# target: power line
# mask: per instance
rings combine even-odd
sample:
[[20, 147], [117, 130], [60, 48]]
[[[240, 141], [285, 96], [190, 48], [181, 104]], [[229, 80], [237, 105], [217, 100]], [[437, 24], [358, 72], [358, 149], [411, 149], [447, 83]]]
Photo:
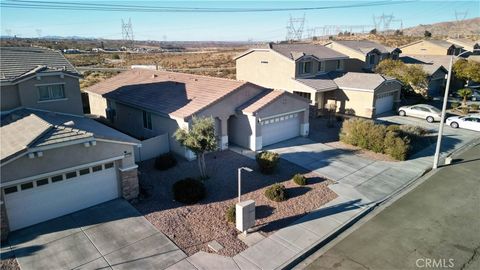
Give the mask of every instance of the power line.
[[262, 12], [300, 11], [317, 10], [342, 9], [360, 7], [364, 7], [401, 4], [404, 3], [413, 2], [415, 1], [380, 1], [361, 3], [343, 5], [331, 6], [302, 7], [298, 8], [220, 8], [216, 7], [202, 8], [172, 7], [168, 6], [153, 6], [131, 5], [106, 4], [98, 3], [90, 4], [86, 3], [74, 2], [48, 1], [36, 1], [19, 0], [15, 1], [0, 2], [0, 7], [7, 8], [39, 9], [62, 10], [104, 11], [114, 11], [137, 12], [155, 12], [176, 13], [195, 12], [216, 13], [214, 12], [225, 13], [239, 13]]

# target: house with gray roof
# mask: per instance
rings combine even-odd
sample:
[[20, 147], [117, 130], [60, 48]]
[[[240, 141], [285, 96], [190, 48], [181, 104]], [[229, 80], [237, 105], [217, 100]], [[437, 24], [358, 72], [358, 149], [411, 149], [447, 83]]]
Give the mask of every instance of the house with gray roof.
[[343, 54], [350, 56], [346, 64], [346, 71], [360, 72], [365, 71], [373, 71], [373, 70], [379, 62], [385, 59], [391, 59], [395, 60], [398, 59], [399, 55], [402, 51], [398, 48], [391, 48], [375, 42], [366, 40], [340, 40], [336, 41], [331, 41], [325, 45], [325, 46]]
[[1, 74], [0, 147], [1, 225], [2, 241], [8, 236], [9, 231], [13, 231], [86, 208], [103, 202], [121, 197], [131, 199], [137, 197], [139, 191], [135, 153], [142, 144], [139, 140], [113, 129], [83, 115], [79, 84], [80, 75], [70, 63], [57, 51], [39, 48], [1, 48], [0, 67]]
[[[393, 109], [400, 100], [400, 90], [401, 86], [398, 81], [384, 78], [381, 82], [375, 75], [363, 73], [352, 75], [348, 72], [349, 56], [343, 53], [324, 46], [312, 44], [269, 44], [268, 46], [250, 49], [236, 57], [236, 72], [238, 80], [247, 81], [264, 87], [282, 90], [299, 95], [308, 99], [313, 110], [318, 115], [333, 107], [341, 113], [349, 112], [359, 116], [370, 118]], [[347, 89], [341, 89], [335, 79], [347, 76], [359, 78], [353, 82], [358, 86]]]
[[268, 89], [249, 82], [181, 73], [141, 69], [132, 69], [85, 89], [88, 95], [91, 110], [101, 115], [105, 112], [105, 116], [111, 124], [120, 130], [141, 139], [149, 139], [158, 136], [164, 136], [168, 138], [171, 151], [190, 160], [195, 158], [193, 153], [178, 143], [172, 136], [178, 128], [188, 129], [192, 126], [192, 117], [212, 117], [215, 122], [215, 129], [220, 150], [228, 149], [230, 145], [234, 145], [253, 150], [260, 150], [265, 146], [295, 137], [308, 135], [309, 127], [309, 101], [299, 96], [284, 91]]
[[462, 52], [463, 46], [457, 45], [444, 40], [427, 39], [423, 40], [419, 40], [399, 47], [404, 54], [411, 55], [457, 55]]

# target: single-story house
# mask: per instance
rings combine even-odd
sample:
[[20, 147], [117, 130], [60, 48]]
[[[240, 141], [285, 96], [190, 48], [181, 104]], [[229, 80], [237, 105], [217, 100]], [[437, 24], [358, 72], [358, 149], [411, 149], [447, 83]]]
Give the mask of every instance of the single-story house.
[[1, 213], [2, 219], [1, 226], [2, 238], [6, 237], [9, 231], [16, 230], [110, 200], [120, 197], [127, 199], [135, 198], [139, 191], [137, 172], [137, 166], [134, 161], [134, 147], [139, 145], [139, 141], [133, 138], [86, 117], [31, 109], [18, 109], [2, 115], [0, 133], [2, 141], [0, 167], [2, 195]]
[[107, 119], [118, 129], [139, 138], [149, 138], [168, 133], [170, 150], [188, 159], [195, 158], [192, 152], [179, 144], [172, 136], [178, 128], [187, 129], [191, 127], [193, 117], [212, 117], [215, 121], [215, 129], [218, 139], [220, 150], [227, 149], [231, 143], [253, 150], [260, 150], [264, 146], [297, 136], [306, 136], [308, 132], [308, 115], [309, 101], [299, 96], [282, 91], [266, 89], [251, 83], [227, 79], [171, 72], [138, 69], [127, 71], [90, 87], [86, 91], [89, 97], [91, 112], [105, 112]]
[[329, 93], [326, 97], [327, 104], [333, 104], [338, 112], [348, 114], [370, 118], [390, 111], [394, 109], [399, 105], [402, 85], [398, 80], [375, 73], [366, 73], [348, 72], [348, 73], [337, 75], [332, 74], [332, 79], [338, 87], [338, 89]]

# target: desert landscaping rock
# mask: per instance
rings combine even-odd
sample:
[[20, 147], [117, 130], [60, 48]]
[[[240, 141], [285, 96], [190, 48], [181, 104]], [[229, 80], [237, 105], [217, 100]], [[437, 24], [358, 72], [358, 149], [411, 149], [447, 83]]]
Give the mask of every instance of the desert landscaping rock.
[[[224, 247], [217, 254], [227, 256], [233, 256], [247, 248], [247, 245], [237, 238], [239, 232], [235, 228], [235, 224], [226, 222], [225, 213], [229, 206], [234, 205], [237, 201], [237, 167], [246, 166], [255, 170], [251, 173], [242, 173], [242, 200], [253, 199], [256, 204], [256, 226], [252, 229], [266, 237], [275, 231], [288, 225], [300, 218], [310, 211], [316, 209], [338, 196], [327, 187], [332, 182], [323, 178], [318, 175], [285, 160], [281, 160], [275, 173], [271, 175], [263, 175], [259, 172], [255, 161], [230, 151], [222, 151], [207, 155], [206, 162], [210, 178], [205, 181], [207, 192], [207, 198], [194, 205], [187, 206], [173, 200], [170, 187], [177, 181], [187, 177], [198, 177], [198, 170], [196, 161], [189, 162], [181, 160], [177, 166], [167, 171], [158, 171], [153, 168], [153, 160], [146, 161], [140, 164], [141, 178], [141, 185], [151, 186], [151, 197], [138, 202], [133, 205], [155, 226], [165, 234], [190, 256], [199, 251], [214, 252], [208, 247], [208, 243], [215, 240]], [[279, 203], [270, 201], [264, 195], [264, 190], [273, 183], [280, 183], [286, 186], [289, 199]], [[300, 187], [291, 181], [292, 176], [297, 173], [303, 173], [308, 179], [309, 185]]]

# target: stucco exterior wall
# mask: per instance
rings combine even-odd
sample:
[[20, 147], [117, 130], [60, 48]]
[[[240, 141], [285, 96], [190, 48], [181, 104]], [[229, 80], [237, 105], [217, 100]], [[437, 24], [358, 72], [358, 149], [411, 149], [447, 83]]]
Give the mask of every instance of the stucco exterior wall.
[[[83, 111], [82, 102], [78, 78], [66, 76], [62, 78], [58, 75], [53, 76], [40, 76], [38, 81], [35, 77], [18, 84], [18, 91], [21, 105], [25, 107], [34, 108], [44, 110], [59, 112], [78, 115], [83, 115]], [[37, 87], [39, 85], [57, 84], [55, 83], [64, 83], [65, 99], [48, 101], [39, 101], [39, 95]]]
[[[253, 147], [251, 142], [255, 140], [256, 135], [255, 126], [255, 117], [242, 114], [237, 114], [230, 117], [228, 121], [228, 127], [229, 141], [234, 144], [245, 148], [252, 149]], [[252, 125], [249, 123], [253, 123]]]
[[[292, 112], [293, 111], [305, 110], [308, 117], [301, 119], [301, 123], [308, 123], [308, 118], [309, 104], [295, 97], [292, 97], [285, 95], [279, 98], [275, 101], [268, 105], [263, 108], [256, 114], [257, 118], [263, 118], [275, 115]], [[257, 134], [258, 137], [261, 134]]]
[[107, 102], [105, 98], [98, 94], [86, 91], [88, 95], [88, 99], [90, 110], [90, 114], [100, 116], [106, 117], [106, 114]]
[[361, 91], [339, 89], [327, 93], [327, 104], [335, 104], [337, 112], [344, 113], [352, 113], [357, 116], [371, 118], [373, 113], [374, 100], [374, 96], [373, 92]]
[[122, 159], [122, 166], [127, 167], [135, 165], [132, 145], [97, 141], [95, 146], [86, 147], [82, 144], [77, 144], [43, 151], [43, 157], [36, 157], [32, 159], [27, 156], [21, 157], [9, 163], [5, 164], [1, 167], [1, 183], [3, 184], [15, 180], [64, 169], [103, 160], [114, 157], [123, 156], [125, 152], [133, 154]]
[[6, 111], [14, 109], [21, 106], [20, 99], [18, 92], [18, 89], [16, 85], [4, 85], [0, 87], [0, 95], [1, 93], [0, 100], [1, 105], [0, 110], [2, 111]]
[[401, 48], [403, 54], [407, 54], [426, 55], [448, 55], [447, 53], [448, 49], [435, 45], [431, 43], [425, 42], [421, 42], [417, 43], [406, 46]]

